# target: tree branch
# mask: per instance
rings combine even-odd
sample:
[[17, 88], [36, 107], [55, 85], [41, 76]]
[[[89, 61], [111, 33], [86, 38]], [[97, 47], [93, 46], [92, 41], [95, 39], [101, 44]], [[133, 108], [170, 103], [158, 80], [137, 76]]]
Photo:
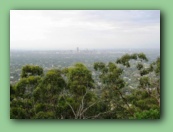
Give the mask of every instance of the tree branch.
[[103, 112], [96, 114], [98, 115], [92, 116], [90, 116], [85, 119], [91, 119], [89, 118], [94, 119], [95, 119], [99, 117], [101, 115], [106, 114], [111, 112], [113, 111], [105, 111], [107, 112]]
[[65, 100], [65, 101], [67, 104], [71, 109], [75, 117], [76, 120], [77, 116], [73, 108], [66, 100], [63, 94], [62, 96]]

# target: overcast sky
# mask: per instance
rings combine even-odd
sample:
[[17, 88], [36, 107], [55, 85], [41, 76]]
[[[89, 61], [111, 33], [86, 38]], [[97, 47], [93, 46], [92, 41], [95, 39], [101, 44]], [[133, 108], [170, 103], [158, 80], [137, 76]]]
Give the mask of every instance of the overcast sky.
[[160, 48], [160, 10], [10, 10], [10, 49], [29, 50], [48, 50], [69, 49], [74, 50], [77, 46], [80, 49], [104, 49], [127, 48]]

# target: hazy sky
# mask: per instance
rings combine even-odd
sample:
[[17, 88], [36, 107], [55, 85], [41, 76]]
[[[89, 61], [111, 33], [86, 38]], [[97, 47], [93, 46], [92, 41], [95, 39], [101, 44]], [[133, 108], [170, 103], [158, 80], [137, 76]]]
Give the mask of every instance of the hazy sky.
[[10, 49], [16, 49], [23, 50], [21, 49], [32, 50], [69, 49], [76, 49], [77, 46], [80, 49], [102, 49], [125, 48], [160, 48], [160, 10], [10, 10]]

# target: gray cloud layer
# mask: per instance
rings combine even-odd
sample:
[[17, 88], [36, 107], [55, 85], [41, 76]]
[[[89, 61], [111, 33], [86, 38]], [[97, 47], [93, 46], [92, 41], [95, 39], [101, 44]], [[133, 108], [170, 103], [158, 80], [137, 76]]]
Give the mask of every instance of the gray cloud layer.
[[74, 49], [79, 46], [82, 49], [95, 49], [97, 48], [101, 49], [124, 48], [160, 48], [160, 10], [10, 10], [10, 48], [13, 49], [42, 50], [47, 49]]

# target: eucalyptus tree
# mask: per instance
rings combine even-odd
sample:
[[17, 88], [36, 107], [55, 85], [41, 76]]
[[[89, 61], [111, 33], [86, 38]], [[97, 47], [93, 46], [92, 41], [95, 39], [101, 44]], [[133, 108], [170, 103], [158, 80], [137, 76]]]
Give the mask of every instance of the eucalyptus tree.
[[101, 116], [104, 114], [107, 106], [105, 105], [101, 99], [94, 91], [95, 90], [94, 81], [92, 77], [91, 71], [88, 70], [85, 65], [81, 64], [82, 63], [77, 63], [77, 64], [64, 70], [67, 78], [66, 80], [67, 82], [67, 88], [64, 90], [63, 97], [66, 103], [69, 107], [71, 110], [73, 114], [71, 118], [78, 119], [91, 119], [102, 118]]
[[35, 66], [27, 65], [22, 68], [22, 72], [20, 80], [13, 86], [11, 88], [11, 95], [13, 96], [10, 105], [11, 106], [10, 113], [11, 118], [16, 118], [20, 119], [27, 118], [32, 118], [34, 114], [34, 112], [33, 105], [34, 107], [33, 92], [34, 90], [38, 85], [41, 79], [41, 77], [43, 74], [43, 70], [41, 67], [37, 66]]
[[130, 67], [130, 60], [134, 59], [136, 60], [140, 60], [140, 61], [136, 66], [136, 67], [139, 71], [140, 76], [139, 79], [139, 83], [138, 88], [134, 89], [131, 90], [131, 94], [125, 97], [128, 99], [128, 102], [131, 106], [134, 112], [134, 115], [131, 117], [140, 119], [143, 118], [143, 119], [147, 118], [154, 119], [159, 118], [160, 114], [160, 58], [159, 58], [154, 62], [149, 65], [151, 66], [146, 67], [145, 68], [142, 62], [143, 61], [148, 61], [147, 57], [142, 53], [139, 54], [135, 54], [129, 55], [127, 54], [123, 56], [117, 60], [117, 63], [121, 64], [127, 67]]
[[[94, 68], [95, 70], [100, 72], [100, 73], [99, 77], [102, 83], [101, 89], [102, 91], [102, 95], [103, 101], [104, 99], [107, 104], [109, 109], [109, 113], [107, 113], [108, 118], [128, 118], [128, 116], [132, 114], [132, 112], [130, 108], [129, 104], [128, 104], [126, 99], [122, 93], [121, 90], [125, 85], [125, 81], [123, 80], [121, 76], [123, 72], [123, 70], [117, 66], [118, 65], [112, 62], [107, 63], [109, 64], [105, 64], [102, 62], [97, 62], [95, 63], [94, 64]], [[109, 116], [110, 115], [112, 116]]]
[[34, 105], [35, 113], [35, 117], [33, 118], [40, 118], [38, 119], [47, 118], [61, 118], [59, 113], [57, 113], [58, 110], [61, 106], [59, 102], [60, 102], [61, 98], [60, 94], [66, 86], [66, 84], [61, 74], [61, 72], [60, 70], [52, 69], [53, 70], [49, 70], [44, 77], [43, 76], [38, 86], [37, 87], [34, 91], [34, 95], [35, 107]]

